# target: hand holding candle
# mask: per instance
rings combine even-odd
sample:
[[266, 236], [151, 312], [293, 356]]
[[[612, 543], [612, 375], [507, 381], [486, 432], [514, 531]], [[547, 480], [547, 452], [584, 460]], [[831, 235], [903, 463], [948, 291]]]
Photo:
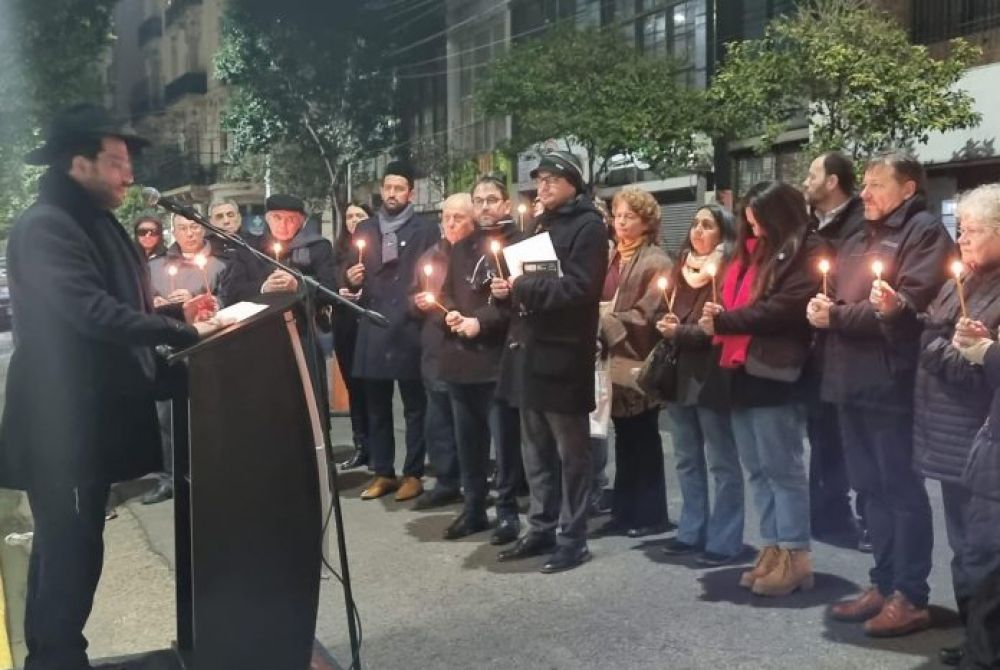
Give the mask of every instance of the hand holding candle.
[[964, 266], [961, 261], [957, 260], [952, 263], [951, 268], [953, 275], [954, 273], [960, 303], [961, 315], [963, 319], [968, 319], [968, 313], [964, 293], [964, 289], [962, 277], [964, 270]]
[[676, 293], [676, 285], [674, 288], [670, 296], [667, 295], [667, 289], [669, 285], [669, 279], [665, 276], [660, 276], [657, 280], [658, 289], [662, 292], [665, 303], [668, 309], [669, 314], [673, 314], [673, 306]]
[[710, 275], [712, 284], [712, 302], [719, 305], [718, 293], [717, 289], [716, 276], [718, 269], [715, 263], [710, 262], [705, 264], [704, 268], [706, 273]]
[[819, 269], [822, 274], [822, 291], [823, 295], [829, 295], [828, 288], [828, 276], [830, 269], [830, 262], [825, 258], [820, 260], [819, 265]]
[[212, 293], [206, 268], [207, 264], [207, 259], [203, 254], [199, 254], [194, 257], [194, 263], [202, 272], [205, 284], [206, 294], [212, 295], [210, 294]]
[[448, 310], [436, 300], [434, 293], [428, 291], [423, 294], [425, 300], [427, 304], [435, 306], [447, 315], [448, 314]]
[[492, 240], [490, 243], [490, 247], [491, 251], [494, 256], [496, 264], [499, 279], [505, 279], [500, 261], [499, 254], [502, 248], [500, 242], [496, 240]]
[[176, 277], [178, 273], [178, 269], [176, 265], [171, 264], [167, 266], [167, 273], [169, 277], [169, 284], [170, 292], [173, 293], [176, 288]]

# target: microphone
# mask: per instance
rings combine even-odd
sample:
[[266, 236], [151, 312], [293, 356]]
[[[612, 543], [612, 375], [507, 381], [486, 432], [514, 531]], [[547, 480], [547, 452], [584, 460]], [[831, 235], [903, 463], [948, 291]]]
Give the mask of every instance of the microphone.
[[182, 203], [171, 197], [162, 195], [156, 188], [146, 186], [139, 192], [145, 206], [150, 207], [158, 206], [170, 212], [196, 221], [198, 217], [198, 212], [192, 207]]

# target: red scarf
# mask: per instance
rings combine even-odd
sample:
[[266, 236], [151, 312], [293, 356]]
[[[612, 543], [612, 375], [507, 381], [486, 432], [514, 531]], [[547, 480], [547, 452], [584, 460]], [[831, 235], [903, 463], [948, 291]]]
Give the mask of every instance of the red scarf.
[[[727, 310], [737, 309], [752, 303], [752, 293], [758, 269], [755, 265], [745, 266], [738, 260], [731, 263], [726, 271], [722, 287], [722, 305]], [[744, 334], [733, 334], [729, 335], [714, 335], [713, 343], [722, 345], [720, 366], [724, 368], [738, 368], [745, 364], [751, 336]], [[751, 256], [758, 241], [755, 237], [746, 241], [747, 256]]]

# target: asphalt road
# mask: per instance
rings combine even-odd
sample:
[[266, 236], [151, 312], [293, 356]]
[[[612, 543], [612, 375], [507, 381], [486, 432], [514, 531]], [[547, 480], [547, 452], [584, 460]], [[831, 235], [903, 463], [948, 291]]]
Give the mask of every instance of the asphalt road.
[[[936, 669], [936, 648], [957, 640], [938, 485], [929, 482], [937, 533], [931, 597], [939, 627], [921, 635], [895, 640], [868, 640], [856, 625], [831, 623], [824, 614], [828, 602], [847, 596], [865, 582], [871, 559], [851, 549], [814, 544], [815, 590], [776, 600], [755, 597], [735, 585], [741, 567], [704, 570], [683, 559], [669, 559], [657, 550], [664, 538], [637, 540], [611, 537], [590, 542], [594, 560], [575, 571], [551, 576], [539, 574], [540, 559], [500, 565], [484, 534], [451, 543], [439, 539], [458, 508], [421, 513], [390, 500], [364, 502], [358, 498], [368, 475], [354, 471], [341, 476], [346, 531], [356, 599], [364, 627], [363, 668], [528, 669], [800, 668]], [[118, 489], [120, 517], [107, 525], [105, 571], [87, 633], [94, 658], [168, 647], [174, 636], [172, 503], [144, 507], [136, 500], [150, 483], [135, 482]], [[346, 623], [340, 587], [334, 579], [323, 582], [317, 636], [346, 668], [349, 657]], [[17, 639], [27, 546], [3, 546], [0, 557]], [[0, 492], [0, 528], [24, 530], [31, 523], [17, 494]], [[668, 434], [664, 432], [671, 516], [679, 515], [679, 497]], [[346, 442], [350, 432], [347, 419], [334, 419], [334, 443]], [[747, 543], [756, 542], [756, 519], [748, 502]], [[10, 335], [0, 335], [0, 365], [5, 373]]]

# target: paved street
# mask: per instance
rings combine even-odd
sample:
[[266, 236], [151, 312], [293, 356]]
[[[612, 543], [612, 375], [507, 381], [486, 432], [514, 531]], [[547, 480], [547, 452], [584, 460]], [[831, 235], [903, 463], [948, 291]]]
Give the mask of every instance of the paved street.
[[[593, 561], [567, 574], [539, 575], [540, 559], [506, 565], [496, 563], [497, 549], [485, 544], [486, 534], [456, 543], [439, 539], [456, 509], [421, 514], [393, 501], [361, 502], [358, 497], [366, 475], [350, 472], [342, 477], [346, 529], [356, 598], [364, 627], [364, 666], [368, 668], [526, 669], [801, 668], [936, 668], [936, 648], [957, 639], [957, 631], [946, 627], [903, 640], [870, 641], [857, 626], [829, 623], [824, 616], [825, 605], [864, 584], [870, 558], [851, 550], [816, 544], [814, 558], [818, 577], [815, 591], [779, 600], [758, 599], [735, 586], [740, 567], [701, 571], [685, 560], [669, 560], [656, 550], [662, 539], [647, 541], [617, 538], [592, 541]], [[173, 637], [172, 504], [143, 507], [136, 499], [149, 484], [140, 481], [120, 488], [120, 517], [108, 523], [106, 568], [88, 633], [96, 658], [167, 647]], [[349, 654], [340, 585], [329, 579], [323, 586], [318, 635], [346, 668]], [[948, 626], [953, 617], [938, 486], [930, 483], [938, 533], [932, 596], [938, 618]], [[0, 551], [15, 639], [18, 635], [27, 546], [3, 546]], [[27, 511], [17, 495], [0, 494], [0, 525], [5, 533], [29, 527]], [[349, 436], [347, 419], [334, 419], [335, 444]], [[676, 482], [670, 478], [670, 513], [676, 518], [680, 507]], [[5, 367], [11, 343], [7, 334], [0, 341], [0, 359]], [[755, 541], [755, 521], [750, 511], [748, 542]], [[668, 447], [668, 472], [673, 471]]]

